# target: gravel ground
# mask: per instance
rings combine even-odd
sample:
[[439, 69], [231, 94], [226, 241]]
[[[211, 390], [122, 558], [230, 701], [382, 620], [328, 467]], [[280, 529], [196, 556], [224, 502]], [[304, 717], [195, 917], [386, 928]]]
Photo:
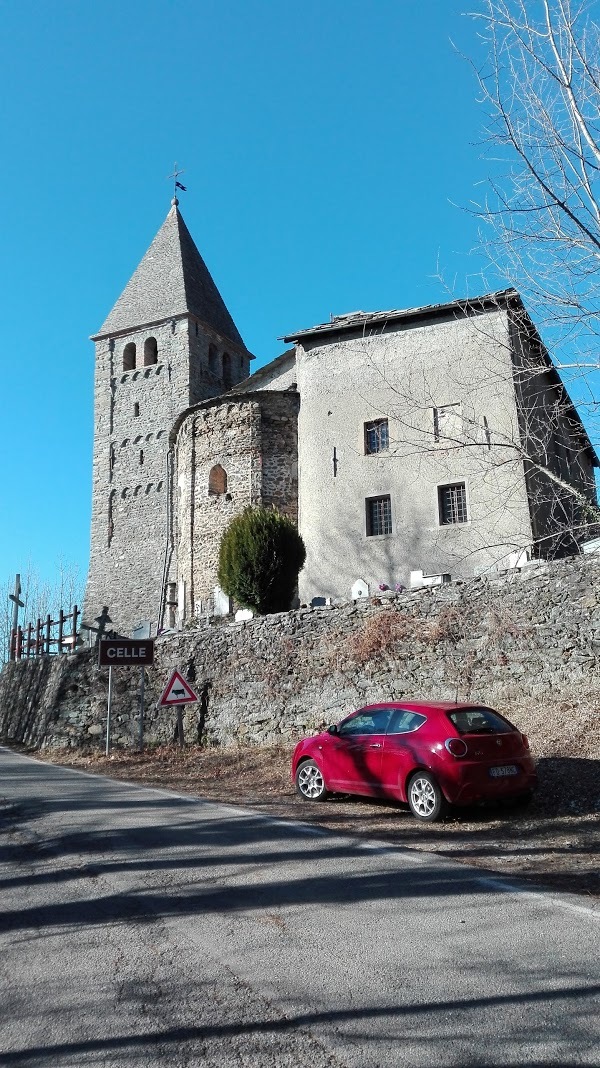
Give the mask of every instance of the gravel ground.
[[[600, 761], [597, 713], [593, 712], [588, 727], [593, 728], [591, 735], [582, 730], [569, 742], [569, 756], [552, 755], [548, 750], [566, 748], [564, 737], [548, 741], [548, 723], [544, 735], [546, 754], [536, 756], [540, 783], [534, 802], [521, 812], [499, 805], [458, 810], [441, 824], [425, 825], [415, 820], [404, 806], [340, 795], [315, 805], [297, 798], [289, 779], [290, 746], [279, 746], [227, 749], [162, 747], [142, 753], [120, 752], [107, 757], [98, 754], [74, 755], [72, 750], [35, 753], [38, 758], [144, 784], [253, 808], [276, 816], [303, 820], [335, 831], [391, 841], [411, 849], [429, 851], [495, 872], [518, 875], [534, 882], [600, 899], [600, 872], [598, 862], [600, 839]], [[532, 749], [536, 754], [535, 733], [530, 722]]]

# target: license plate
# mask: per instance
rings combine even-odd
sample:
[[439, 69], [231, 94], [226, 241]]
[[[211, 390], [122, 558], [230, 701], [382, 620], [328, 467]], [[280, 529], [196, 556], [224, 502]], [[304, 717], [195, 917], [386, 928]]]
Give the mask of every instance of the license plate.
[[489, 773], [491, 777], [500, 777], [513, 776], [518, 774], [518, 768], [514, 765], [507, 765], [503, 766], [497, 766], [489, 769]]

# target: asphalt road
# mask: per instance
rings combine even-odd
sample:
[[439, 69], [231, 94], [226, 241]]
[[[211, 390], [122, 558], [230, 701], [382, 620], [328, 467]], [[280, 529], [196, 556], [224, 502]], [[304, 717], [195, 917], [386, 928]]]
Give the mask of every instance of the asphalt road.
[[255, 813], [46, 765], [0, 748], [0, 1066], [154, 1068], [158, 1066], [364, 1068], [443, 1066], [600, 1065], [600, 910], [584, 898], [535, 892], [449, 861], [376, 842], [360, 842]]

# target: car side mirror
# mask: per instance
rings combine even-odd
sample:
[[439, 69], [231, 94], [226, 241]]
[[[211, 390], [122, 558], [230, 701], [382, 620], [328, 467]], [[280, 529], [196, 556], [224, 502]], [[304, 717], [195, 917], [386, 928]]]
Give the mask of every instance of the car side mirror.
[[331, 735], [335, 735], [338, 733], [338, 729], [337, 725], [333, 724], [334, 725], [330, 725], [327, 729], [327, 733]]

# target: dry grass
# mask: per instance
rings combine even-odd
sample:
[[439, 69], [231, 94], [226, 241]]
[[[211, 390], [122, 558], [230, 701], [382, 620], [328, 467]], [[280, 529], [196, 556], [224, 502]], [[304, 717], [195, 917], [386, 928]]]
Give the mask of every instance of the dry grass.
[[348, 643], [350, 654], [355, 664], [361, 665], [397, 654], [399, 643], [410, 641], [432, 646], [443, 644], [455, 645], [468, 635], [464, 617], [455, 606], [446, 606], [432, 621], [425, 621], [391, 608], [385, 609], [365, 621]]
[[[311, 805], [296, 797], [288, 772], [292, 747], [285, 745], [239, 748], [161, 747], [141, 753], [117, 752], [107, 758], [97, 753], [44, 752], [36, 756], [47, 760], [129, 781], [161, 787], [230, 804], [249, 806], [276, 816], [306, 820], [336, 832], [386, 839], [412, 849], [430, 851], [493, 871], [507, 873], [600, 900], [600, 874], [597, 860], [600, 843], [600, 736], [598, 730], [597, 694], [582, 695], [577, 714], [569, 702], [523, 709], [516, 717], [520, 727], [529, 733], [538, 761], [540, 788], [532, 807], [519, 813], [499, 806], [458, 811], [445, 823], [429, 826], [414, 820], [402, 805], [344, 797], [332, 798], [324, 804]], [[572, 730], [575, 719], [579, 730]]]

